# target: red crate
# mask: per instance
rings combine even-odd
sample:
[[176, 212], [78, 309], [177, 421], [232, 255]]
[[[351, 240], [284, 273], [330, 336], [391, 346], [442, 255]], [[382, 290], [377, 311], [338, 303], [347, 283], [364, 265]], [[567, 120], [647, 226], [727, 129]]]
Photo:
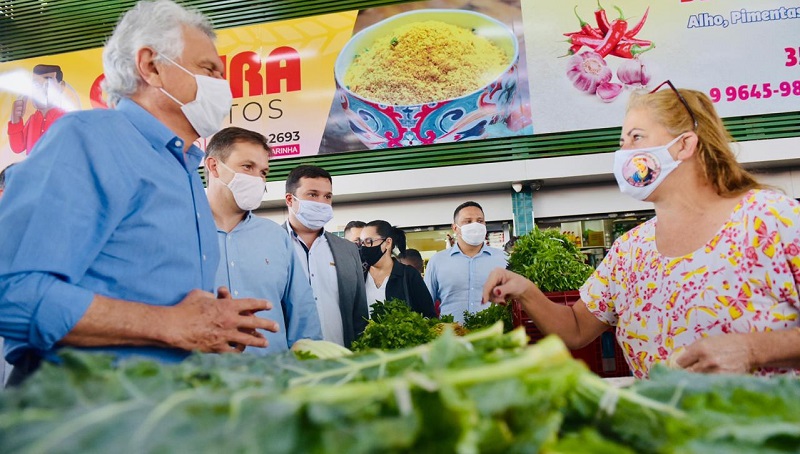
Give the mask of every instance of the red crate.
[[585, 362], [593, 372], [602, 377], [621, 377], [630, 376], [631, 372], [625, 359], [623, 351], [616, 339], [615, 334], [613, 329], [609, 329], [602, 334], [585, 347], [575, 350], [571, 350], [572, 356]]
[[[613, 328], [609, 329], [585, 347], [571, 351], [574, 358], [584, 361], [592, 371], [602, 377], [622, 377], [632, 375], [625, 359], [623, 351], [616, 340]], [[544, 337], [518, 302], [512, 302], [512, 314], [514, 327], [523, 326], [532, 344], [537, 342]], [[554, 292], [546, 293], [549, 299], [559, 304], [571, 305], [581, 298], [578, 291], [569, 291], [567, 292]]]

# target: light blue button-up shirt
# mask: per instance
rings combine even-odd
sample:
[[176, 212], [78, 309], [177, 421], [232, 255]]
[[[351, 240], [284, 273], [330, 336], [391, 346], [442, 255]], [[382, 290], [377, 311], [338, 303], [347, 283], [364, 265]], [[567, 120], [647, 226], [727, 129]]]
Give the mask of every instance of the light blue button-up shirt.
[[257, 298], [269, 300], [273, 306], [272, 310], [257, 312], [258, 316], [278, 322], [279, 331], [274, 333], [262, 330], [269, 343], [267, 348], [246, 347], [245, 352], [264, 355], [286, 351], [299, 339], [306, 338], [318, 340], [322, 338], [320, 321], [311, 286], [295, 253], [291, 238], [281, 226], [270, 220], [257, 217], [249, 213], [230, 233], [218, 229], [218, 235], [221, 259], [217, 274], [216, 285], [228, 287], [234, 298]]
[[[133, 101], [123, 98], [116, 109], [83, 111], [66, 115], [53, 124], [24, 161], [9, 170], [6, 190], [0, 202], [0, 335], [6, 338], [5, 355], [13, 363], [26, 350], [34, 350], [44, 357], [53, 358], [57, 342], [65, 336], [82, 317], [96, 294], [154, 305], [169, 306], [180, 302], [193, 288], [214, 292], [214, 280], [219, 258], [214, 222], [197, 169], [204, 154], [194, 145], [184, 153], [182, 139]], [[183, 350], [152, 347], [115, 347], [91, 349], [114, 352], [119, 356], [142, 355], [165, 361], [178, 361], [189, 354]]]
[[440, 315], [453, 315], [456, 322], [463, 323], [464, 319], [463, 315], [464, 311], [477, 312], [486, 308], [481, 305], [483, 287], [491, 271], [498, 267], [505, 268], [507, 264], [506, 258], [503, 251], [484, 245], [479, 253], [472, 257], [465, 256], [457, 244], [452, 247], [437, 253], [431, 257], [425, 269], [424, 280], [432, 296], [434, 301], [440, 300]]

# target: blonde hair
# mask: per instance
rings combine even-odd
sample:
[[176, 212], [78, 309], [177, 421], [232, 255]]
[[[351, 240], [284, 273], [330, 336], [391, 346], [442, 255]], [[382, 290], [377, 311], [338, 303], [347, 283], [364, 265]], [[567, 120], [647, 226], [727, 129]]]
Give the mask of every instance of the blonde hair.
[[[752, 189], [768, 187], [759, 183], [752, 174], [743, 168], [736, 158], [730, 146], [733, 140], [716, 111], [710, 99], [700, 91], [685, 89], [679, 89], [680, 94], [686, 101], [696, 119], [698, 142], [696, 153], [702, 178], [712, 185], [719, 196], [726, 197], [740, 195]], [[657, 122], [665, 127], [670, 134], [676, 136], [693, 129], [693, 120], [686, 107], [674, 91], [665, 88], [654, 93], [634, 93], [631, 97], [627, 110], [645, 108], [652, 114]]]

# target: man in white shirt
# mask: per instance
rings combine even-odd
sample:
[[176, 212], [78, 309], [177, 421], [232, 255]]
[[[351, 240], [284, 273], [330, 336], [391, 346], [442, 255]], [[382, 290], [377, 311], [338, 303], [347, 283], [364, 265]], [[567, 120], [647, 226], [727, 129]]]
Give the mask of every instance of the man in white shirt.
[[303, 165], [292, 170], [286, 181], [286, 201], [289, 217], [286, 228], [293, 240], [296, 252], [311, 284], [319, 315], [323, 339], [349, 347], [366, 326], [368, 318], [364, 273], [358, 250], [355, 244], [324, 230], [324, 225], [332, 219], [332, 179], [329, 173], [320, 167]]

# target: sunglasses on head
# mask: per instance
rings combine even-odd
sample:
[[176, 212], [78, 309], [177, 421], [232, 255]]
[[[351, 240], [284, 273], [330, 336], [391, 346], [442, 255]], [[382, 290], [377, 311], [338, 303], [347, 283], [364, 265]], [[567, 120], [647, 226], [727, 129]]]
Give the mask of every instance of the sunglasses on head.
[[668, 85], [671, 89], [677, 96], [680, 101], [684, 106], [689, 114], [693, 122], [693, 130], [697, 131], [698, 127], [698, 123], [695, 115], [688, 103], [685, 99], [671, 82], [670, 80], [666, 80], [657, 86], [656, 88], [649, 92], [651, 94], [656, 92], [665, 85]]

